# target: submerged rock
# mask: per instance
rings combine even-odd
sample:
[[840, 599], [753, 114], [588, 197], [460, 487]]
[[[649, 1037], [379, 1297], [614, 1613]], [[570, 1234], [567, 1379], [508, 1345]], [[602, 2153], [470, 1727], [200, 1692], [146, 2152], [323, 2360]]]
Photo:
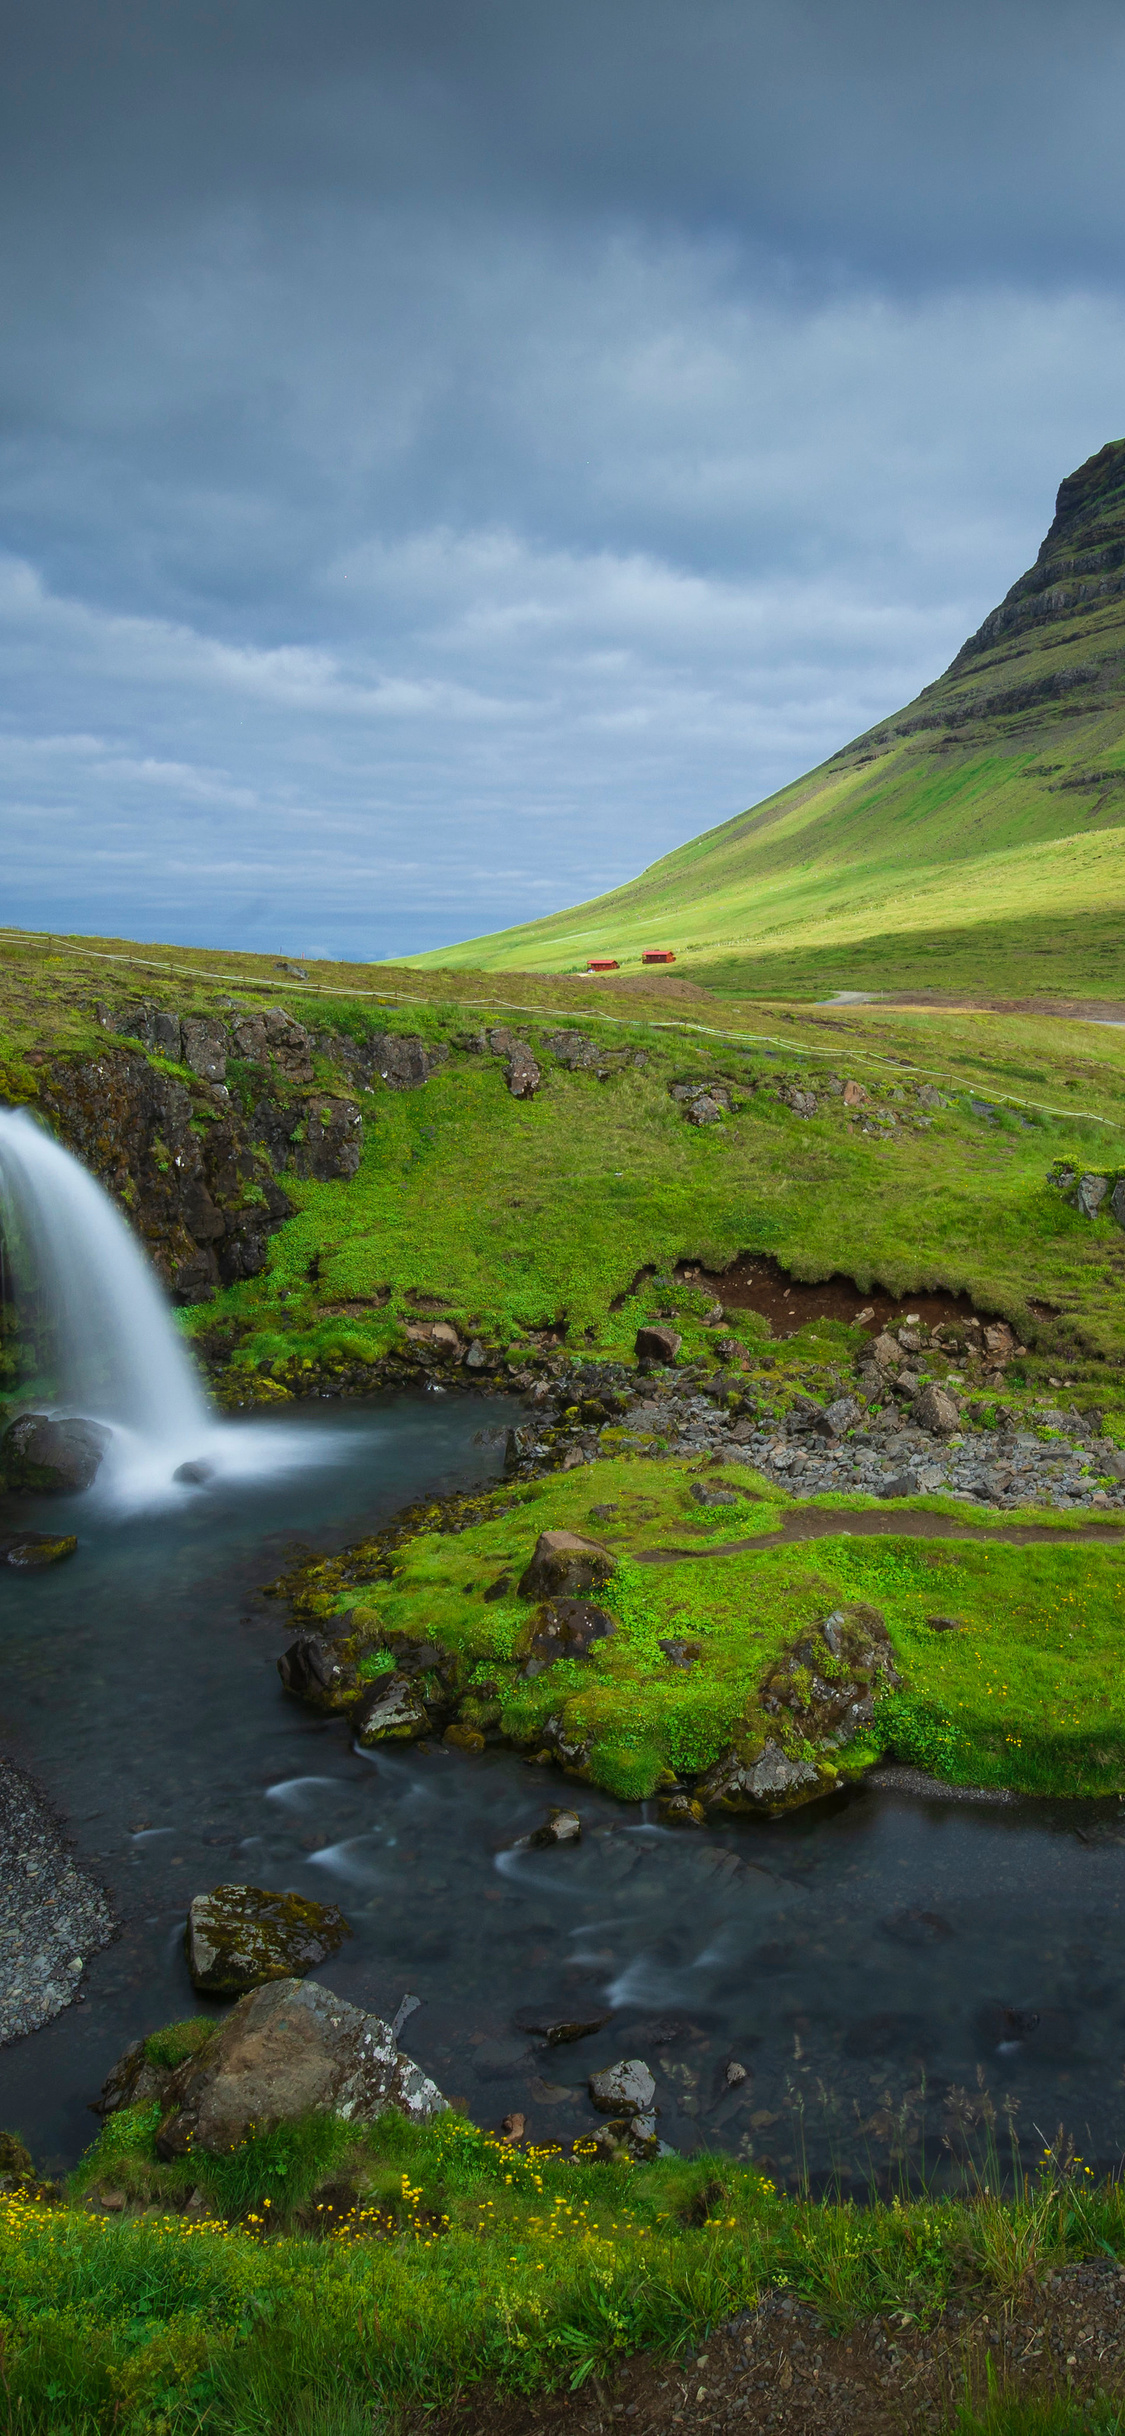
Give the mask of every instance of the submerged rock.
[[555, 1530], [540, 1533], [532, 1559], [518, 1582], [519, 1597], [556, 1598], [562, 1594], [580, 1599], [609, 1580], [616, 1570], [616, 1560], [602, 1544], [567, 1531]]
[[543, 1849], [576, 1843], [581, 1839], [581, 1821], [578, 1813], [572, 1809], [553, 1807], [544, 1822], [524, 1839], [529, 1847]]
[[239, 1995], [270, 1980], [301, 1976], [327, 1959], [353, 1930], [336, 1905], [322, 1905], [292, 1893], [273, 1892], [246, 1885], [224, 1885], [192, 1900], [184, 1939], [190, 1974], [198, 1992], [214, 1995]]
[[520, 2008], [514, 2017], [516, 2027], [527, 2034], [544, 2038], [549, 2047], [574, 2043], [603, 2029], [612, 2018], [610, 2010], [559, 2004], [536, 2005]]
[[163, 2096], [167, 2111], [157, 2134], [157, 2153], [166, 2160], [185, 2155], [194, 2147], [218, 2154], [239, 2144], [252, 2129], [261, 2132], [310, 2113], [330, 2113], [358, 2123], [373, 2122], [392, 2107], [417, 2124], [447, 2109], [440, 2089], [406, 2056], [400, 2055], [391, 2024], [353, 2006], [317, 1982], [285, 1978], [245, 1995], [205, 2049], [171, 2076]]
[[76, 1535], [53, 1535], [24, 1531], [0, 1535], [0, 1562], [17, 1570], [36, 1571], [62, 1560], [74, 1553], [78, 1544]]
[[54, 1493], [84, 1492], [94, 1481], [113, 1432], [105, 1425], [80, 1417], [56, 1417], [26, 1412], [11, 1424], [0, 1443], [0, 1478], [8, 1489]]

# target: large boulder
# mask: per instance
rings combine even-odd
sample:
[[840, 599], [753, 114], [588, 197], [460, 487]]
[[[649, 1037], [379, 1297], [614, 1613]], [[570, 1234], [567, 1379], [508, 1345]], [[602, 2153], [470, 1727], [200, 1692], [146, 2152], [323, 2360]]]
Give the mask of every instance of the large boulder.
[[337, 1645], [316, 1634], [300, 1634], [277, 1661], [279, 1675], [285, 1689], [311, 1706], [333, 1713], [350, 1707], [360, 1694], [361, 1682], [356, 1666], [342, 1653]]
[[448, 1060], [450, 1050], [443, 1044], [428, 1044], [419, 1037], [392, 1033], [376, 1033], [357, 1048], [346, 1042], [333, 1044], [343, 1052], [344, 1059], [370, 1078], [377, 1074], [390, 1089], [418, 1088], [426, 1083], [430, 1075]]
[[0, 1443], [0, 1479], [8, 1489], [72, 1494], [88, 1489], [94, 1480], [113, 1432], [107, 1426], [88, 1419], [25, 1413], [11, 1424]]
[[1080, 1213], [1091, 1220], [1096, 1217], [1109, 1189], [1109, 1180], [1104, 1176], [1087, 1172], [1080, 1177], [1075, 1194], [1075, 1203]]
[[157, 2136], [157, 2153], [166, 2160], [185, 2155], [194, 2147], [215, 2154], [235, 2148], [251, 2130], [263, 2132], [311, 2113], [331, 2113], [356, 2122], [372, 2122], [392, 2108], [418, 2124], [447, 2109], [439, 2088], [407, 2057], [399, 2053], [392, 2025], [350, 2004], [319, 1983], [288, 1978], [275, 1981], [242, 1998], [212, 2040], [171, 2077], [164, 2093], [166, 2111]]
[[564, 1530], [549, 1530], [540, 1534], [534, 1553], [518, 1584], [519, 1596], [549, 1599], [562, 1596], [582, 1599], [606, 1583], [616, 1571], [616, 1560], [602, 1544]]
[[634, 1349], [637, 1360], [643, 1363], [652, 1363], [669, 1366], [674, 1364], [682, 1343], [682, 1338], [673, 1328], [654, 1325], [641, 1326], [636, 1332]]
[[198, 1078], [211, 1084], [225, 1081], [229, 1036], [226, 1026], [214, 1017], [184, 1017], [181, 1024], [182, 1060]]
[[922, 1388], [914, 1402], [914, 1417], [919, 1426], [931, 1434], [939, 1436], [950, 1436], [960, 1428], [960, 1414], [955, 1400], [945, 1389], [932, 1382]]
[[336, 1905], [322, 1905], [292, 1893], [279, 1893], [244, 1885], [223, 1885], [192, 1899], [184, 1941], [193, 1984], [200, 1993], [218, 1996], [240, 1995], [269, 1981], [302, 1976], [325, 1961], [353, 1931]]
[[313, 1079], [313, 1038], [305, 1028], [283, 1008], [275, 1007], [265, 1010], [253, 1010], [236, 1016], [231, 1027], [235, 1052], [240, 1059], [257, 1064], [275, 1061], [287, 1080], [297, 1083], [310, 1083]]
[[304, 1140], [297, 1142], [293, 1156], [294, 1170], [298, 1175], [315, 1180], [348, 1180], [358, 1172], [363, 1147], [363, 1122], [360, 1108], [352, 1101], [332, 1097], [308, 1098], [304, 1104]]

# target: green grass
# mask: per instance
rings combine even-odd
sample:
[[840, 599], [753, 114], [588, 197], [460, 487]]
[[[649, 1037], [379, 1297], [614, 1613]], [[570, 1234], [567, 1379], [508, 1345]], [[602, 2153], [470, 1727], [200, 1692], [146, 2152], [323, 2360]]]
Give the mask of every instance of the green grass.
[[[650, 1295], [627, 1297], [630, 1282], [648, 1265], [665, 1274], [683, 1257], [720, 1269], [743, 1251], [769, 1252], [797, 1276], [816, 1280], [840, 1269], [867, 1290], [875, 1281], [901, 1292], [945, 1285], [1011, 1317], [1026, 1344], [1125, 1357], [1125, 1239], [1108, 1213], [1092, 1225], [1075, 1214], [1046, 1183], [1055, 1159], [1114, 1169], [1125, 1162], [1125, 1078], [1118, 1035], [1103, 1032], [1104, 1058], [1044, 1023], [1026, 1037], [1017, 1026], [983, 1040], [970, 1021], [935, 1033], [933, 1017], [887, 1032], [872, 1021], [842, 1025], [835, 1039], [812, 1019], [769, 1058], [770, 1034], [671, 1039], [638, 1023], [609, 1042], [643, 1047], [649, 1060], [604, 1082], [560, 1069], [544, 1050], [544, 1086], [532, 1102], [513, 1102], [498, 1061], [458, 1055], [419, 1092], [365, 1094], [365, 1148], [359, 1177], [347, 1183], [293, 1183], [297, 1214], [275, 1239], [266, 1275], [219, 1296], [191, 1326], [236, 1322], [244, 1337], [235, 1361], [249, 1372], [270, 1363], [299, 1387], [299, 1364], [368, 1359], [401, 1342], [415, 1292], [437, 1299], [462, 1330], [506, 1344], [546, 1325], [566, 1328], [568, 1348], [626, 1355]], [[878, 1108], [900, 1118], [892, 1144], [851, 1129], [837, 1100], [806, 1121], [775, 1100], [768, 1086], [787, 1073], [812, 1086], [831, 1071], [860, 1076]], [[741, 1104], [721, 1128], [686, 1125], [668, 1083], [703, 1072], [729, 1076]], [[912, 1090], [936, 1074], [951, 1100], [925, 1132], [914, 1129]], [[1029, 1294], [1059, 1307], [1053, 1328], [1029, 1310]], [[702, 1348], [701, 1297], [687, 1343]]]
[[[403, 1343], [413, 1293], [441, 1298], [456, 1323], [504, 1346], [543, 1323], [566, 1328], [568, 1349], [627, 1353], [645, 1294], [612, 1309], [644, 1267], [666, 1272], [683, 1256], [719, 1268], [744, 1249], [772, 1254], [799, 1278], [842, 1273], [904, 1293], [944, 1285], [1008, 1316], [1053, 1365], [1125, 1357], [1121, 1296], [1125, 1237], [1108, 1214], [1090, 1226], [1045, 1181], [1055, 1159], [1112, 1170], [1125, 1165], [1125, 1039], [1114, 1031], [1048, 1020], [870, 1008], [830, 1014], [703, 999], [674, 1024], [657, 1002], [621, 1000], [617, 1022], [591, 1014], [574, 985], [520, 981], [526, 1028], [543, 1055], [544, 1084], [531, 1103], [511, 1099], [500, 1062], [457, 1051], [422, 1091], [364, 1093], [365, 1154], [351, 1183], [292, 1183], [297, 1215], [273, 1238], [268, 1271], [191, 1315], [190, 1328], [229, 1331], [248, 1384], [266, 1370], [299, 1392], [303, 1366], [362, 1364]], [[253, 1004], [274, 997], [264, 959], [231, 959], [216, 975], [199, 953], [161, 985], [157, 954], [105, 970], [88, 947], [55, 956], [27, 941], [0, 951], [0, 1091], [32, 1105], [50, 1058], [104, 1052], [108, 1038], [92, 1013], [97, 992], [147, 989], [165, 1004], [222, 1011], [222, 980], [239, 981]], [[320, 1031], [388, 1025], [452, 1042], [468, 1020], [513, 1019], [502, 980], [414, 976], [420, 1004], [386, 1003], [372, 971], [331, 969], [316, 992], [288, 990], [285, 1001]], [[769, 1086], [787, 1076], [808, 1085], [833, 1072], [863, 1081], [878, 1115], [899, 1117], [892, 1140], [866, 1137], [829, 1097], [809, 1122], [778, 1103]], [[541, 1044], [563, 1015], [610, 1048], [646, 1055], [605, 1081], [561, 1069]], [[699, 1073], [729, 1076], [741, 1105], [721, 1128], [691, 1128], [669, 1096], [669, 1082]], [[949, 1102], [918, 1130], [915, 1089], [932, 1082]], [[704, 1338], [686, 1305], [688, 1346], [702, 1350]], [[330, 1059], [321, 1060], [322, 1087], [342, 1087]], [[1057, 1306], [1055, 1320], [1030, 1312], [1029, 1297]]]
[[[964, 1521], [965, 1506], [939, 1498], [897, 1501], [903, 1535], [863, 1537], [847, 1531], [848, 1518], [876, 1501], [834, 1496], [841, 1535], [728, 1554], [720, 1545], [774, 1530], [794, 1501], [737, 1465], [704, 1474], [745, 1490], [740, 1507], [702, 1510], [689, 1494], [700, 1465], [618, 1458], [493, 1495], [497, 1513], [456, 1533], [424, 1528], [388, 1553], [378, 1539], [288, 1577], [296, 1614], [310, 1624], [346, 1622], [355, 1649], [393, 1650], [396, 1634], [431, 1639], [457, 1659], [461, 1723], [532, 1750], [551, 1743], [555, 1719], [568, 1745], [589, 1746], [588, 1777], [624, 1798], [645, 1798], [676, 1776], [699, 1774], [734, 1744], [755, 1752], [768, 1735], [804, 1753], [792, 1723], [762, 1709], [760, 1695], [780, 1653], [843, 1604], [872, 1605], [886, 1620], [904, 1687], [879, 1699], [872, 1731], [838, 1758], [845, 1771], [868, 1765], [881, 1749], [952, 1782], [1014, 1787], [1034, 1795], [1092, 1796], [1125, 1790], [1125, 1688], [1119, 1660], [1125, 1619], [1125, 1544], [1007, 1544], [1001, 1534], [1023, 1518], [973, 1515], [989, 1541], [910, 1537], [911, 1511], [928, 1507]], [[521, 1675], [529, 1602], [483, 1595], [506, 1571], [517, 1581], [542, 1529], [566, 1528], [604, 1540], [620, 1567], [601, 1599], [619, 1626], [586, 1660], [562, 1660], [529, 1681]], [[662, 1639], [689, 1639], [701, 1652], [690, 1672], [672, 1665], [659, 1646]], [[965, 1631], [936, 1634], [925, 1620], [934, 1613], [958, 1619]], [[680, 1562], [645, 1563], [647, 1553], [694, 1549]], [[592, 1511], [604, 1504], [617, 1509], [607, 1522]]]
[[[113, 2217], [11, 2195], [0, 2203], [1, 2424], [28, 2436], [342, 2436], [370, 2424], [370, 2414], [445, 2402], [477, 2385], [526, 2394], [578, 2386], [625, 2355], [647, 2349], [673, 2359], [770, 2288], [782, 2286], [817, 2308], [832, 2332], [893, 2309], [930, 2323], [951, 2300], [1014, 2301], [1031, 2279], [1077, 2258], [1125, 2253], [1125, 2194], [1051, 2160], [1007, 2202], [978, 2180], [963, 2199], [922, 2197], [872, 2209], [782, 2196], [758, 2173], [720, 2154], [609, 2168], [543, 2151], [516, 2152], [453, 2115], [415, 2131], [393, 2116], [349, 2141], [355, 2204], [327, 2240], [294, 2233], [255, 2171], [263, 2144], [248, 2140], [240, 2172], [251, 2202], [238, 2225], [162, 2209], [151, 2110], [137, 2109], [103, 2133], [76, 2181], [76, 2193], [119, 2175], [124, 2148], [152, 2175], [150, 2212]], [[994, 2436], [1020, 2425], [994, 2412], [982, 2425]]]

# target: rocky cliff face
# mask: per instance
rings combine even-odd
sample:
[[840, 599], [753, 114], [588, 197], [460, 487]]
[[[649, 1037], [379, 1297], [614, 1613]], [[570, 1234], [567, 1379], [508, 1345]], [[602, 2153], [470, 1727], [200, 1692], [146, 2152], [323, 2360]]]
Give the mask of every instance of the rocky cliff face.
[[1013, 585], [1002, 602], [961, 649], [947, 674], [958, 674], [992, 646], [1029, 630], [1065, 621], [1125, 594], [1125, 439], [1110, 442], [1062, 482], [1057, 493], [1055, 516], [1032, 567]]
[[270, 1233], [293, 1211], [282, 1177], [348, 1178], [358, 1171], [364, 1129], [359, 1106], [341, 1091], [312, 1088], [317, 1041], [281, 1009], [235, 1016], [229, 1023], [213, 1016], [188, 1016], [144, 1003], [98, 1013], [113, 1038], [97, 1056], [60, 1059], [45, 1072], [38, 1102], [57, 1133], [126, 1211], [176, 1301], [205, 1302], [218, 1286], [254, 1276], [265, 1266]]

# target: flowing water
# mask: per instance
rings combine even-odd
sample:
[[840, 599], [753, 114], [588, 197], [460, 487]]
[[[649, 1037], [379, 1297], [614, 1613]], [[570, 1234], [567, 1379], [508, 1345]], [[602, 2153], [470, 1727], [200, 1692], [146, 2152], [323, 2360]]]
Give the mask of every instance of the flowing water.
[[[333, 1548], [419, 1494], [497, 1475], [510, 1407], [496, 1401], [415, 1395], [270, 1420], [279, 1468], [254, 1479], [234, 1472], [156, 1515], [121, 1514], [94, 1500], [50, 1500], [50, 1517], [80, 1530], [78, 1555], [51, 1573], [6, 1579], [0, 1632], [3, 1744], [35, 1772], [72, 1823], [79, 1859], [109, 1886], [125, 1923], [120, 1941], [90, 1964], [84, 2001], [0, 2057], [0, 2122], [22, 2130], [44, 2163], [69, 2163], [97, 2128], [85, 2108], [117, 2054], [138, 2033], [200, 2008], [185, 1971], [181, 1935], [189, 1896], [231, 1878], [339, 1901], [356, 1933], [319, 1975], [352, 2000], [390, 2014], [408, 1990], [423, 1999], [404, 2041], [449, 2094], [488, 2124], [519, 2108], [536, 2138], [570, 2139], [596, 2125], [584, 2089], [589, 2071], [622, 2055], [646, 2056], [657, 2077], [663, 2136], [679, 2148], [709, 2141], [770, 2163], [779, 2174], [867, 2178], [923, 2165], [941, 2175], [966, 2148], [1006, 2147], [1013, 2122], [1029, 2158], [1063, 2125], [1091, 2163], [1115, 2163], [1125, 2145], [1125, 1809], [1053, 1806], [979, 1810], [863, 1792], [770, 1826], [747, 1822], [669, 1834], [644, 1814], [498, 1751], [477, 1758], [437, 1747], [354, 1752], [344, 1726], [314, 1718], [282, 1694], [274, 1664], [287, 1632], [283, 1610], [255, 1595], [301, 1543]], [[611, 2020], [596, 2037], [548, 2049], [518, 2031], [515, 2012], [539, 2000], [559, 2010], [603, 2002]], [[574, 1799], [584, 1824], [578, 1848], [512, 1851], [552, 1800]], [[287, 1447], [312, 1441], [322, 1461], [287, 1469]], [[43, 1522], [45, 1502], [26, 1499], [22, 1516]]]
[[254, 1424], [234, 1432], [214, 1415], [143, 1247], [106, 1192], [77, 1160], [25, 1113], [0, 1109], [0, 1265], [42, 1372], [54, 1386], [44, 1409], [107, 1423], [112, 1434], [97, 1480], [97, 1502], [117, 1510], [183, 1503], [175, 1472], [186, 1461], [210, 1475], [256, 1476], [278, 1461], [288, 1470], [314, 1462], [322, 1450], [315, 1435], [277, 1434]]

